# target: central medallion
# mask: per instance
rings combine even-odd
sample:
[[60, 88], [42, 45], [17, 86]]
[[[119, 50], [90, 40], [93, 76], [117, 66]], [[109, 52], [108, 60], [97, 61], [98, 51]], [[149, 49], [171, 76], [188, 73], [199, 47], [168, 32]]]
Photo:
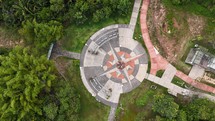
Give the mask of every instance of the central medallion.
[[126, 64], [122, 61], [118, 61], [116, 65], [117, 68], [121, 70], [124, 69]]

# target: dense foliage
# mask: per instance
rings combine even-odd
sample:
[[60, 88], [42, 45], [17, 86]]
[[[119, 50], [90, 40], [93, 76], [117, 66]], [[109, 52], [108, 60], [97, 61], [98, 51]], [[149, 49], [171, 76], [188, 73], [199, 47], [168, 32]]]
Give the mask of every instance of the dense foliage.
[[152, 120], [161, 121], [203, 121], [211, 121], [215, 120], [215, 103], [206, 99], [195, 98], [190, 102], [186, 104], [179, 104], [175, 102], [173, 97], [168, 96], [170, 95], [159, 94], [155, 94], [153, 98], [152, 110], [155, 112], [154, 116], [149, 118], [148, 114], [145, 112], [140, 112], [137, 114], [136, 121], [144, 120], [148, 120], [148, 119]]
[[27, 21], [27, 22], [23, 24], [23, 28], [19, 30], [19, 33], [23, 36], [25, 41], [26, 41], [26, 44], [29, 44], [36, 47], [37, 49], [44, 48], [50, 45], [51, 42], [54, 42], [60, 39], [62, 35], [62, 31], [63, 27], [62, 27], [61, 23], [60, 23], [56, 21], [50, 21], [47, 23], [37, 23], [36, 20], [33, 20], [33, 22]]
[[55, 75], [52, 74], [54, 70], [53, 66], [44, 56], [40, 57], [36, 57], [32, 56], [28, 49], [21, 49], [20, 47], [16, 47], [10, 52], [8, 56], [0, 56], [0, 65], [1, 63], [0, 70], [0, 108], [1, 106], [0, 112], [1, 120], [14, 120], [27, 119], [31, 118], [32, 119], [36, 118], [42, 114], [41, 106], [43, 101], [41, 94], [45, 94], [50, 92], [51, 87], [52, 83], [55, 79]]
[[69, 82], [66, 82], [61, 80], [61, 81], [58, 82], [58, 88], [54, 91], [56, 91], [56, 94], [49, 98], [48, 99], [43, 108], [46, 118], [46, 120], [65, 121], [77, 121], [79, 118], [78, 113], [79, 115], [80, 105], [80, 97], [75, 90], [71, 85]]
[[34, 56], [32, 51], [27, 48], [16, 47], [7, 55], [1, 55], [0, 58], [0, 108], [0, 121], [14, 121], [21, 120], [26, 121], [33, 120], [37, 121], [42, 120], [55, 120], [59, 119], [59, 121], [66, 120], [77, 120], [78, 116], [77, 115], [80, 107], [79, 96], [75, 92], [74, 88], [67, 83], [64, 83], [64, 81], [58, 81], [57, 85], [55, 80], [57, 80], [53, 63], [47, 60], [46, 56]]
[[172, 0], [172, 3], [176, 5], [182, 5], [191, 4], [191, 2], [195, 3], [207, 9], [214, 15], [215, 15], [215, 0]]
[[154, 98], [154, 103], [152, 107], [153, 111], [154, 111], [160, 114], [161, 116], [166, 117], [170, 119], [172, 119], [176, 117], [178, 112], [179, 106], [177, 103], [175, 103], [173, 98], [163, 94], [159, 94], [161, 95], [155, 95]]
[[62, 23], [67, 23], [71, 22], [82, 23], [89, 19], [93, 19], [93, 21], [97, 22], [103, 19], [108, 17], [114, 13], [118, 13], [122, 15], [123, 15], [128, 12], [129, 9], [127, 7], [131, 4], [131, 0], [76, 0], [8, 0], [1, 0], [0, 3], [1, 5], [0, 10], [1, 12], [0, 17], [0, 21], [4, 23], [9, 26], [20, 26], [23, 21], [27, 21], [27, 20], [31, 21], [35, 18], [39, 23], [42, 22], [48, 22], [51, 20], [55, 20]]
[[195, 100], [185, 107], [184, 108], [185, 112], [186, 110], [187, 120], [190, 121], [203, 120], [214, 121], [215, 119], [215, 103], [205, 99], [198, 99], [196, 100]]
[[22, 26], [20, 33], [24, 38], [25, 42], [29, 45], [30, 44], [36, 47], [36, 49], [43, 49], [48, 48], [48, 46], [52, 42], [60, 39], [62, 35], [62, 25], [65, 27], [71, 24], [83, 24], [87, 22], [85, 21], [92, 22], [98, 22], [104, 19], [117, 14], [122, 16], [126, 14], [131, 9], [127, 8], [133, 3], [129, 0], [0, 0], [0, 23], [10, 27], [19, 28]]

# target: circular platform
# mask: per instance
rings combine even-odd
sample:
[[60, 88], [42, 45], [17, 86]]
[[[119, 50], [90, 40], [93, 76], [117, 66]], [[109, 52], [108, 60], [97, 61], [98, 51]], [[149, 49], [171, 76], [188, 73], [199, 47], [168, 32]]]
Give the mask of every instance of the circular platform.
[[80, 64], [80, 68], [82, 80], [85, 86], [90, 93], [95, 96], [97, 100], [102, 102], [105, 104], [112, 106], [117, 105], [121, 93], [125, 93], [130, 91], [139, 86], [144, 79], [145, 78], [148, 65], [148, 60], [146, 52], [140, 43], [132, 39], [133, 31], [129, 29], [128, 25], [112, 25], [102, 29], [94, 34], [87, 42], [84, 47], [81, 54]]

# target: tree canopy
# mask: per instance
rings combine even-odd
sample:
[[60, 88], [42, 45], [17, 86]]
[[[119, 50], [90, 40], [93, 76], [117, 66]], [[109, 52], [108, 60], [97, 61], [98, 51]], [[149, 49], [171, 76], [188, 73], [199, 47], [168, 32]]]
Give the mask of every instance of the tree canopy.
[[158, 113], [162, 116], [166, 117], [170, 119], [172, 119], [176, 117], [179, 109], [179, 105], [178, 104], [174, 102], [174, 98], [171, 97], [167, 95], [161, 94], [157, 94], [159, 95], [155, 95], [154, 98], [154, 102], [152, 107], [153, 111], [157, 112]]
[[32, 120], [37, 121], [44, 120], [49, 121], [53, 120], [60, 121], [64, 120], [67, 121], [77, 121], [80, 108], [80, 97], [70, 83], [63, 80], [56, 76], [54, 65], [51, 61], [47, 60], [47, 56], [35, 56], [33, 52], [28, 48], [23, 48], [18, 46], [14, 48], [8, 54], [0, 55], [0, 121], [18, 121], [20, 120], [24, 121], [28, 121]]
[[43, 98], [42, 95], [49, 93], [52, 85], [52, 83], [55, 79], [54, 70], [53, 64], [44, 56], [36, 57], [31, 54], [30, 50], [26, 48], [24, 50], [20, 47], [16, 47], [10, 52], [9, 52], [8, 56], [0, 56], [0, 108], [0, 120], [10, 120], [33, 119], [38, 117], [42, 115], [42, 111], [41, 107], [43, 102]]
[[187, 116], [188, 121], [204, 120], [212, 121], [215, 120], [215, 103], [210, 101], [206, 99], [196, 99], [185, 107], [184, 108], [185, 112], [186, 110]]
[[61, 23], [60, 23], [56, 21], [50, 21], [47, 23], [37, 23], [36, 20], [31, 21], [33, 22], [28, 21], [25, 23], [23, 23], [23, 28], [19, 30], [19, 33], [23, 36], [26, 43], [30, 44], [34, 46], [38, 49], [48, 47], [52, 41], [53, 42], [54, 42], [60, 39], [62, 35], [62, 31], [63, 27], [62, 27]]
[[11, 1], [5, 0], [1, 0], [0, 3], [0, 12], [1, 10], [0, 18], [0, 22], [4, 23], [9, 26], [19, 26], [23, 23], [21, 22], [26, 22], [27, 20], [31, 21], [34, 19], [40, 23], [43, 22], [48, 22], [51, 20], [55, 20], [61, 23], [65, 23], [76, 22], [77, 24], [81, 24], [85, 22], [88, 20], [93, 19], [94, 22], [97, 22], [115, 13], [119, 13], [121, 15], [125, 15], [129, 10], [128, 6], [132, 4], [130, 0], [77, 0], [9, 0]]

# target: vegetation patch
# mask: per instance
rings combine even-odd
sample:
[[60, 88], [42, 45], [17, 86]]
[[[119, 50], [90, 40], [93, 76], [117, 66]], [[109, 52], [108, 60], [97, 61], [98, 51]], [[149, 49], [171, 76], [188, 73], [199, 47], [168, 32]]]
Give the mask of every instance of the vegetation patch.
[[161, 78], [163, 74], [165, 71], [166, 70], [158, 70], [156, 74], [156, 76]]
[[[131, 92], [121, 95], [119, 105], [117, 111], [117, 120], [122, 121], [135, 121], [135, 120], [139, 121], [143, 116], [141, 114], [143, 114], [144, 114], [145, 118], [145, 120], [149, 120], [155, 117], [155, 113], [152, 110], [152, 103], [154, 99], [153, 96], [159, 93], [163, 93], [166, 94], [167, 92], [168, 91], [164, 88], [147, 80], [144, 80], [140, 86], [135, 89]], [[154, 87], [155, 85], [156, 89], [151, 87], [153, 86]], [[140, 114], [138, 113], [142, 113]]]
[[81, 81], [79, 62], [80, 64], [79, 60], [70, 60], [63, 58], [61, 58], [62, 60], [66, 62], [69, 61], [71, 62], [70, 66], [67, 67], [65, 74], [66, 80], [68, 80], [69, 83], [74, 86], [74, 87], [77, 91], [77, 95], [78, 93], [80, 96], [80, 107], [81, 105], [79, 116], [80, 117], [79, 120], [82, 121], [97, 121], [95, 120], [105, 121], [107, 120], [110, 109], [110, 107], [103, 104], [104, 103], [99, 103], [88, 91], [83, 84], [82, 79]]
[[187, 87], [185, 82], [183, 80], [178, 77], [174, 76], [174, 77], [171, 83], [172, 83], [179, 86], [183, 88]]

